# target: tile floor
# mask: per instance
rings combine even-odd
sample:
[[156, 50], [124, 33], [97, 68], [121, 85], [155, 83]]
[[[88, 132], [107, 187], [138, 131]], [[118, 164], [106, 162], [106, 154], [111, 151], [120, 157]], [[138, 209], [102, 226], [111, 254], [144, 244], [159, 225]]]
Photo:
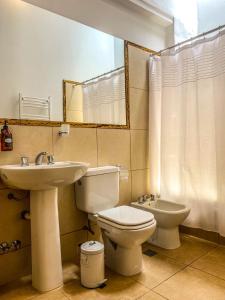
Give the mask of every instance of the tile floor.
[[158, 253], [150, 257], [143, 254], [144, 266], [142, 274], [127, 278], [114, 273], [107, 271], [108, 282], [105, 288], [89, 290], [80, 286], [78, 274], [78, 267], [69, 265], [64, 267], [64, 277], [66, 282], [63, 288], [44, 294], [40, 294], [31, 287], [30, 278], [25, 278], [19, 282], [16, 282], [0, 287], [0, 300], [26, 300], [30, 299], [37, 300], [96, 300], [94, 299], [102, 300], [107, 299], [114, 300], [130, 300], [134, 299], [145, 300], [163, 300], [167, 299], [174, 300], [225, 300], [225, 247], [193, 237], [182, 235], [182, 245], [179, 249], [173, 250], [165, 250], [146, 244], [143, 247], [143, 251], [150, 249]]

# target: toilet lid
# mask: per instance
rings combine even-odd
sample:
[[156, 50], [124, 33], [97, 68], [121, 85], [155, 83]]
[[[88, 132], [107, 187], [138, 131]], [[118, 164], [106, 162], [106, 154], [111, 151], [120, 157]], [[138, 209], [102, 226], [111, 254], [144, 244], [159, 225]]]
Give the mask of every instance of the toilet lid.
[[154, 216], [152, 213], [128, 206], [121, 206], [117, 207], [98, 212], [98, 214], [101, 218], [114, 222], [121, 225], [130, 226], [138, 225], [151, 222], [154, 218]]

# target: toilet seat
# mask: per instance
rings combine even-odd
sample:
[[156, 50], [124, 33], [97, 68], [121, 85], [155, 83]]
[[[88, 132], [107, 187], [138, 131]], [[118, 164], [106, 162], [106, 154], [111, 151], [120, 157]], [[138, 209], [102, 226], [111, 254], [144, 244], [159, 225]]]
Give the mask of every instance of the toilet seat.
[[113, 227], [124, 230], [136, 230], [144, 228], [151, 226], [156, 222], [153, 214], [145, 211], [128, 206], [118, 206], [120, 207], [116, 207], [109, 209], [101, 211], [98, 214], [98, 221], [105, 223]]

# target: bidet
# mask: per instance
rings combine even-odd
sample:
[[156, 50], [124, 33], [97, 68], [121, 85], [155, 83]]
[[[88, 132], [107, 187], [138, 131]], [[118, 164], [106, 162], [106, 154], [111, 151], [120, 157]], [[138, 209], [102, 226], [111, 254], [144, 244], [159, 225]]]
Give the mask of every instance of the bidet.
[[183, 204], [177, 203], [176, 202], [159, 199], [153, 201], [149, 200], [141, 204], [137, 202], [133, 202], [130, 204], [134, 207], [151, 212], [154, 216], [157, 222], [156, 232], [152, 235], [148, 241], [153, 244], [166, 249], [177, 249], [180, 245], [179, 229], [178, 226], [186, 219], [190, 212], [190, 208]]

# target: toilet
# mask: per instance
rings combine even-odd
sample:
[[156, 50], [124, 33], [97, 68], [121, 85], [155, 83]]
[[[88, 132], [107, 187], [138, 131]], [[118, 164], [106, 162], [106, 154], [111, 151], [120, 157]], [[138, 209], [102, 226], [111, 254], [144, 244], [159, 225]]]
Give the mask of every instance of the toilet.
[[156, 221], [152, 213], [129, 206], [120, 206], [114, 207], [118, 204], [119, 198], [119, 168], [114, 166], [103, 166], [105, 167], [89, 168], [87, 172], [76, 184], [75, 190], [77, 207], [88, 214], [90, 220], [96, 219], [97, 223], [101, 229], [104, 242], [106, 257], [105, 263], [108, 267], [116, 272], [125, 276], [132, 276], [142, 271], [142, 251], [141, 244], [148, 240], [155, 230], [156, 226]]
[[183, 204], [178, 203], [161, 199], [153, 200], [152, 202], [150, 199], [142, 203], [134, 202], [131, 203], [132, 206], [152, 213], [157, 221], [157, 226], [156, 230], [152, 236], [148, 240], [149, 243], [153, 244], [162, 248], [169, 249], [177, 249], [180, 245], [179, 228], [178, 226], [186, 219], [190, 212], [190, 208]]

